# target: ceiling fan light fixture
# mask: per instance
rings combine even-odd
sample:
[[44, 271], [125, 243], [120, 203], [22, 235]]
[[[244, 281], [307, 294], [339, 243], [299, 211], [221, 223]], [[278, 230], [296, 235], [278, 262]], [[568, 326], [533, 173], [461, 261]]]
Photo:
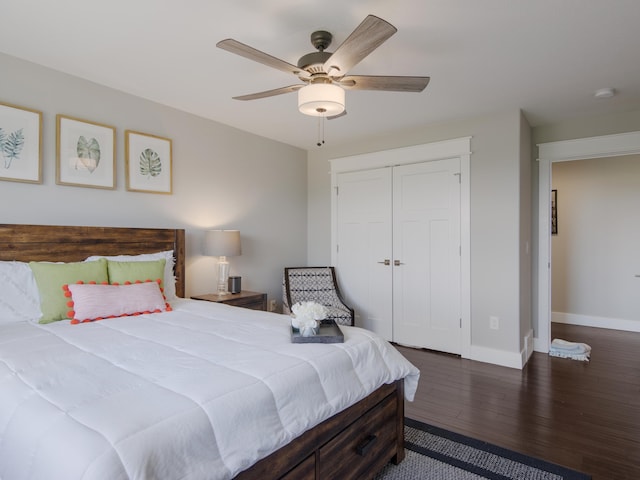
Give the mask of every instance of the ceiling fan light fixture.
[[316, 84], [310, 84], [298, 90], [298, 108], [301, 113], [312, 116], [327, 117], [337, 115], [345, 111], [345, 91], [339, 86], [327, 83], [318, 83]]

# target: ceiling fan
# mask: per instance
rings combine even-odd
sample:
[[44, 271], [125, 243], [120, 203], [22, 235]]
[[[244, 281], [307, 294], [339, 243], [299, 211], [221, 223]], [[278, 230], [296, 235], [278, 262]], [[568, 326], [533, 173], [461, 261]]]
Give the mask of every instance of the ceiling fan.
[[369, 14], [363, 21], [333, 53], [326, 51], [332, 40], [332, 34], [326, 31], [316, 31], [311, 34], [311, 43], [318, 51], [301, 56], [296, 66], [233, 39], [226, 39], [217, 43], [217, 47], [263, 64], [297, 76], [303, 83], [283, 87], [256, 93], [233, 97], [238, 100], [253, 100], [298, 91], [298, 107], [303, 114], [332, 119], [345, 114], [345, 90], [368, 90], [406, 92], [421, 92], [428, 84], [431, 77], [419, 76], [383, 76], [347, 75], [348, 71], [394, 34], [398, 29], [383, 19]]

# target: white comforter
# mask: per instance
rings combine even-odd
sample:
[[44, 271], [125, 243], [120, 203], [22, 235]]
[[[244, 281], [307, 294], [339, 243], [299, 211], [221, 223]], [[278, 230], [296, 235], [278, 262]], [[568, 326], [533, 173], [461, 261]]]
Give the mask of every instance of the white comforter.
[[182, 300], [175, 302], [173, 312], [71, 325], [66, 321], [43, 325], [23, 321], [0, 326], [0, 478], [4, 480], [39, 479], [229, 479], [322, 421], [368, 395], [379, 386], [404, 377], [406, 399], [413, 400], [420, 373], [391, 346], [371, 332], [353, 327], [343, 327], [344, 344], [291, 344], [289, 317], [206, 302]]

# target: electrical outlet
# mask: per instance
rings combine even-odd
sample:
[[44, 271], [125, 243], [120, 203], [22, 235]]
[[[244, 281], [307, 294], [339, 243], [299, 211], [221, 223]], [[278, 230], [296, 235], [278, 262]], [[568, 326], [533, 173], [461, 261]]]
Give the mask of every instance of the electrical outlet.
[[270, 301], [269, 299], [268, 310], [271, 312], [275, 312], [277, 308], [277, 303], [275, 299], [271, 299]]
[[500, 329], [499, 328], [499, 317], [494, 316], [490, 316], [489, 318], [490, 322], [490, 328], [496, 330]]

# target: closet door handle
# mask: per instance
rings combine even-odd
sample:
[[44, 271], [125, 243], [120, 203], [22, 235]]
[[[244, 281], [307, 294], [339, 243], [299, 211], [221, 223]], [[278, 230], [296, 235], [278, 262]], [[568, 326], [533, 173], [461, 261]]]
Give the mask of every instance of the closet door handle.
[[399, 261], [400, 260], [394, 260], [394, 266], [397, 266], [404, 265], [404, 263]]
[[390, 264], [390, 260], [388, 259], [386, 259], [383, 261], [376, 262], [379, 264], [384, 264], [385, 266], [389, 266]]

